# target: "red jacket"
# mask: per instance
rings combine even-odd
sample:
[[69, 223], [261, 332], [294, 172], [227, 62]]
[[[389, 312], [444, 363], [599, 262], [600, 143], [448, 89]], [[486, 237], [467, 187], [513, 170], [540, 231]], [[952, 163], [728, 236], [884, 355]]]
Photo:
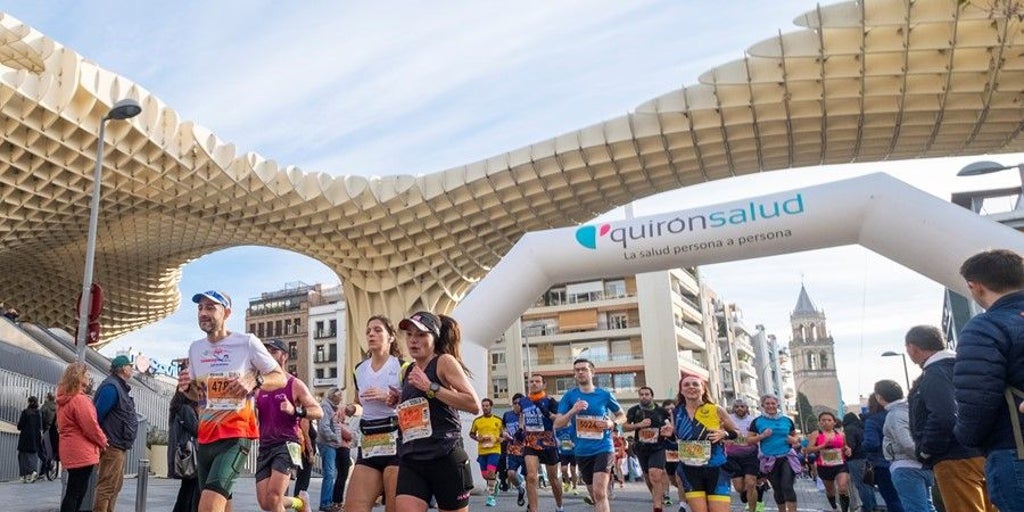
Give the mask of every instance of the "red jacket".
[[97, 414], [91, 399], [83, 393], [79, 392], [71, 395], [57, 394], [57, 423], [59, 435], [59, 449], [61, 462], [67, 469], [74, 469], [98, 464], [101, 450], [107, 446], [107, 440], [97, 421]]

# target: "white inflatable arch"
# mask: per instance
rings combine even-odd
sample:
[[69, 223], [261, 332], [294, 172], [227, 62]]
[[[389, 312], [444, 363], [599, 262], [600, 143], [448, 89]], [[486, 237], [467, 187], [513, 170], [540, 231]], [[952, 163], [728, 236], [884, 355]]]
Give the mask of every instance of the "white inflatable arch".
[[[628, 220], [527, 233], [457, 306], [452, 314], [460, 323], [465, 341], [462, 356], [474, 375], [473, 381], [481, 398], [487, 395], [487, 349], [552, 284], [741, 260], [857, 243], [968, 297], [969, 293], [958, 273], [959, 265], [974, 253], [991, 248], [1008, 248], [1024, 254], [1024, 234], [926, 193], [888, 175], [879, 173], [861, 177], [731, 202]], [[475, 443], [466, 436], [465, 447], [475, 456]]]

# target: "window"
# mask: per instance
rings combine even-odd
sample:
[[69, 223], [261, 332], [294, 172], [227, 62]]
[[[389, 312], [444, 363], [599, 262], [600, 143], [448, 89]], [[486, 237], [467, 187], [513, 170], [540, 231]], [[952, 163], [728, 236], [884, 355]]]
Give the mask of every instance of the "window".
[[291, 342], [288, 344], [289, 350], [289, 357], [294, 360], [298, 358], [297, 346], [297, 342]]
[[612, 386], [612, 378], [611, 374], [603, 373], [595, 374], [593, 380], [595, 386], [610, 389]]
[[570, 377], [560, 377], [555, 379], [555, 388], [556, 394], [563, 394], [572, 389], [576, 387], [574, 378]]
[[491, 368], [495, 369], [500, 366], [504, 366], [506, 363], [506, 354], [503, 350], [499, 352], [492, 352], [490, 355]]
[[257, 324], [257, 326], [256, 333], [258, 337], [262, 338], [265, 336], [264, 332], [264, 324], [261, 322]]
[[315, 350], [315, 362], [319, 363], [324, 362], [326, 358], [325, 355], [325, 349], [324, 345], [316, 345]]
[[554, 345], [553, 350], [555, 363], [560, 364], [571, 364], [573, 360], [572, 355], [572, 350], [570, 344], [562, 344], [558, 345]]
[[595, 363], [609, 361], [608, 343], [603, 342], [580, 343], [572, 344], [572, 359], [585, 358]]
[[614, 374], [612, 378], [616, 392], [632, 391], [636, 389], [636, 373], [621, 373], [619, 374]]
[[546, 295], [546, 304], [549, 306], [555, 306], [560, 305], [566, 303], [566, 290], [563, 288], [558, 288], [549, 290]]
[[525, 346], [523, 348], [523, 359], [528, 365], [532, 362], [538, 361], [538, 351], [536, 346], [530, 344], [528, 352]]
[[248, 332], [251, 333], [255, 333], [256, 331], [256, 324], [254, 323], [250, 323]]
[[608, 281], [604, 283], [604, 294], [605, 298], [610, 298], [625, 297], [627, 294], [625, 280], [615, 280], [613, 281]]
[[617, 313], [608, 313], [608, 329], [624, 329], [628, 328], [628, 318], [626, 313], [619, 312]]
[[324, 326], [324, 321], [316, 321], [315, 326], [315, 331], [314, 338], [320, 338], [325, 337]]
[[336, 336], [337, 332], [337, 319], [333, 319], [329, 321], [329, 325], [328, 336]]
[[611, 350], [611, 360], [624, 360], [633, 359], [632, 342], [628, 339], [624, 339], [620, 340], [613, 340], [610, 342]]
[[292, 334], [296, 334], [299, 333], [301, 324], [301, 319], [299, 318], [295, 318], [293, 322], [293, 329]]
[[315, 370], [315, 374], [317, 379], [323, 379], [324, 377], [324, 369], [320, 368], [319, 368]]
[[504, 396], [508, 394], [508, 378], [497, 378], [492, 380], [492, 385], [491, 390], [492, 396]]
[[275, 334], [274, 335], [279, 337], [282, 333], [282, 321], [280, 320], [276, 320], [274, 326], [275, 326], [274, 330]]
[[284, 335], [293, 334], [292, 325], [292, 321], [291, 319], [287, 319], [285, 320], [284, 321]]
[[337, 360], [337, 343], [330, 343], [328, 346], [328, 361], [333, 362]]
[[336, 379], [337, 377], [337, 368], [332, 366], [329, 370], [328, 375], [329, 373], [329, 378]]

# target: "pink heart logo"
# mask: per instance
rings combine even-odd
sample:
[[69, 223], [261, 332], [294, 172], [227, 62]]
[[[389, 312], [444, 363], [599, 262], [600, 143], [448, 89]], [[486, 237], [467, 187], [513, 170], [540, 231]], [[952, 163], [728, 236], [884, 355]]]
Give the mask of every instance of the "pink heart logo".
[[602, 236], [606, 235], [610, 230], [610, 226], [609, 224], [605, 224], [600, 227], [599, 235]]

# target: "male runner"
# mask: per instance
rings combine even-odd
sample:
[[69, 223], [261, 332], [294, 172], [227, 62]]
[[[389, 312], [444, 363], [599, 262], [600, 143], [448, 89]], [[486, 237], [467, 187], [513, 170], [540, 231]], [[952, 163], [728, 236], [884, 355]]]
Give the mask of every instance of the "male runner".
[[661, 436], [662, 427], [671, 423], [668, 412], [654, 403], [654, 393], [652, 388], [644, 386], [639, 389], [639, 404], [630, 408], [626, 415], [627, 421], [623, 426], [624, 430], [634, 432], [634, 451], [638, 459], [651, 493], [654, 512], [661, 512], [668, 484], [665, 468], [665, 437]]
[[[533, 374], [529, 379], [529, 396], [520, 399], [522, 414], [521, 419], [525, 443], [524, 457], [526, 469], [528, 512], [538, 512], [538, 498], [539, 468], [541, 464], [545, 464], [548, 482], [558, 483], [558, 455], [552, 420], [557, 415], [558, 401], [546, 395], [546, 388], [543, 376]], [[556, 505], [556, 512], [563, 512], [562, 489], [560, 485], [552, 485], [551, 489]]]
[[750, 512], [763, 511], [765, 506], [763, 502], [763, 492], [758, 487], [757, 482], [760, 471], [757, 445], [747, 442], [746, 436], [750, 429], [750, 423], [754, 420], [754, 416], [750, 414], [748, 405], [744, 399], [738, 398], [734, 400], [730, 417], [738, 429], [739, 437], [734, 440], [725, 440], [725, 447], [727, 459], [724, 469], [730, 474], [733, 486], [740, 497], [742, 503], [746, 503]]
[[[293, 471], [302, 466], [301, 455], [301, 420], [322, 418], [323, 412], [304, 382], [291, 375], [287, 375], [285, 388], [275, 391], [258, 390], [256, 398], [256, 405], [259, 421], [260, 441], [255, 474], [258, 503], [263, 511], [283, 512], [288, 508], [309, 512], [310, 508], [308, 493], [303, 492], [296, 498], [285, 498]], [[289, 357], [288, 346], [280, 339], [272, 339], [263, 344], [280, 366], [284, 368]]]
[[197, 459], [197, 482], [201, 490], [198, 512], [225, 512], [240, 468], [235, 462], [248, 456], [253, 440], [259, 437], [255, 408], [254, 392], [258, 389], [273, 391], [284, 387], [286, 383], [285, 373], [256, 336], [243, 333], [234, 333], [227, 330], [226, 321], [231, 312], [231, 298], [220, 291], [212, 290], [194, 295], [192, 299], [198, 306], [198, 324], [207, 336], [192, 343], [189, 349], [189, 366], [179, 373], [178, 389], [200, 404]]
[[[573, 362], [574, 378], [578, 386], [566, 393], [559, 403], [558, 414], [553, 421], [554, 428], [563, 428], [574, 422], [577, 440], [574, 450], [580, 468], [581, 478], [587, 486], [594, 503], [596, 512], [611, 512], [608, 497], [609, 477], [614, 456], [611, 434], [616, 425], [624, 423], [626, 416], [616, 399], [609, 391], [597, 387], [593, 384], [594, 366], [589, 360], [581, 358]], [[608, 418], [609, 413], [614, 414], [614, 420]]]
[[482, 415], [473, 421], [470, 431], [470, 437], [478, 442], [478, 461], [482, 475], [487, 483], [487, 489], [486, 506], [492, 507], [496, 505], [497, 488], [496, 483], [496, 472], [501, 453], [501, 445], [500, 440], [502, 433], [503, 425], [501, 419], [492, 415], [493, 403], [491, 399], [485, 398], [481, 400]]
[[503, 428], [503, 451], [506, 455], [506, 469], [508, 483], [516, 487], [518, 492], [517, 505], [522, 506], [526, 503], [525, 498], [526, 489], [524, 483], [519, 476], [520, 468], [524, 465], [523, 454], [524, 449], [522, 432], [520, 428], [520, 417], [521, 413], [520, 400], [525, 397], [520, 393], [515, 393], [512, 398], [511, 405], [512, 410], [505, 412], [502, 418]]

